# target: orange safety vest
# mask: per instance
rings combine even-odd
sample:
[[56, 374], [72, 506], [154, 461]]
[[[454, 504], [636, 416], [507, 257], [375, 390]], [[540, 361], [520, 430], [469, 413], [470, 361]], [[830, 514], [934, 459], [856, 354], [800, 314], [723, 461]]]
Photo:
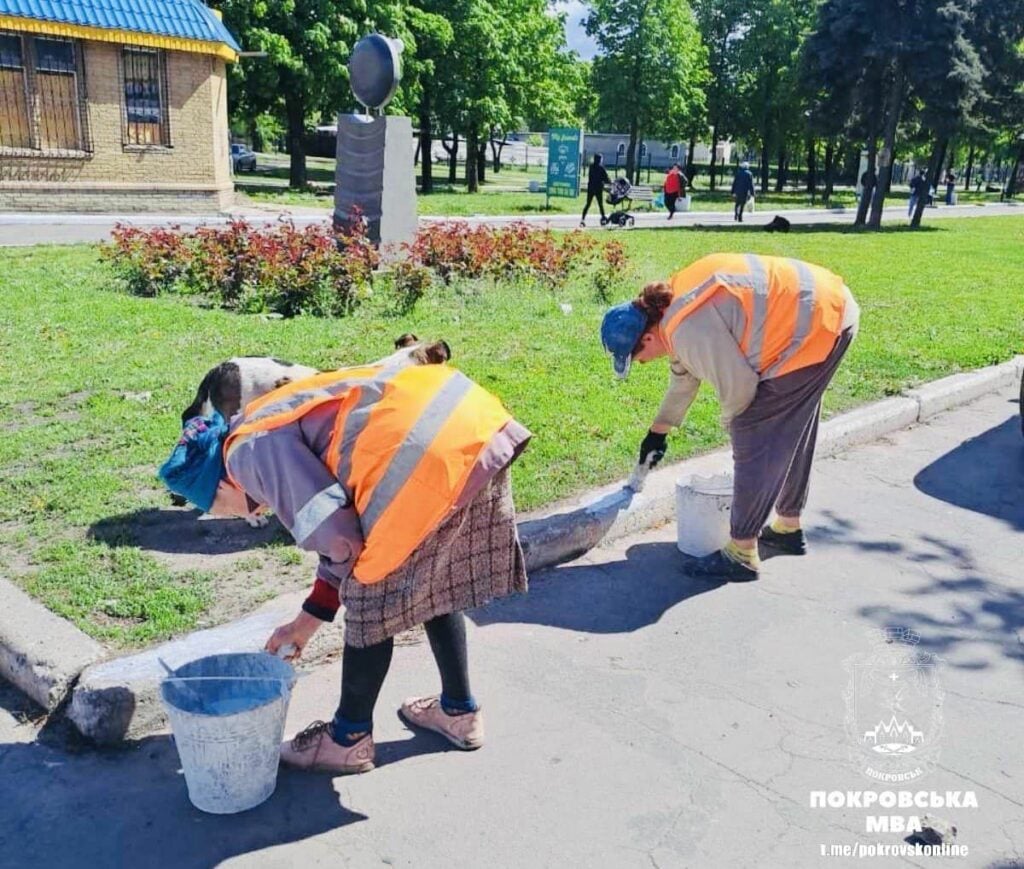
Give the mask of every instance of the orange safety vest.
[[499, 400], [458, 371], [445, 365], [422, 365], [393, 370], [377, 365], [326, 372], [286, 385], [250, 403], [224, 443], [225, 460], [248, 437], [287, 425], [326, 403], [337, 402], [337, 414], [327, 452], [320, 458], [350, 494], [364, 532], [364, 547], [354, 567], [355, 578], [366, 585], [378, 582], [397, 569], [455, 508], [471, 472], [482, 452], [512, 419]]
[[662, 340], [671, 348], [671, 336], [680, 323], [724, 287], [742, 304], [746, 322], [739, 344], [751, 367], [764, 379], [776, 377], [823, 361], [831, 351], [840, 332], [845, 308], [844, 280], [822, 267], [794, 259], [750, 254], [713, 254], [702, 258], [672, 276], [669, 281], [675, 299], [665, 311], [659, 326]]

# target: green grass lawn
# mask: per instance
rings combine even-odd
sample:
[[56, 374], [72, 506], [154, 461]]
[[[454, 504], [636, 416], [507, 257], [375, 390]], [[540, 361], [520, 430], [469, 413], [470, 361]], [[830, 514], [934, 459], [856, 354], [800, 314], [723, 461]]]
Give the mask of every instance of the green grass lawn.
[[[174, 297], [142, 299], [121, 294], [92, 246], [20, 248], [0, 251], [0, 427], [0, 553], [10, 574], [53, 609], [71, 618], [88, 632], [115, 645], [140, 645], [234, 614], [227, 597], [251, 590], [253, 570], [304, 573], [279, 538], [237, 560], [169, 560], [139, 546], [152, 526], [174, 515], [154, 473], [178, 436], [180, 411], [189, 403], [205, 370], [235, 354], [270, 354], [326, 368], [369, 360], [388, 354], [394, 337], [407, 331], [450, 341], [457, 365], [495, 393], [537, 436], [514, 470], [517, 504], [525, 510], [629, 474], [639, 442], [657, 407], [667, 376], [665, 364], [638, 366], [627, 384], [615, 383], [596, 336], [603, 308], [591, 287], [579, 282], [555, 293], [529, 283], [432, 289], [408, 317], [386, 318], [369, 305], [348, 320], [275, 320], [202, 309]], [[846, 227], [796, 228], [786, 236], [745, 229], [640, 231], [618, 234], [633, 263], [618, 294], [625, 299], [644, 281], [665, 276], [700, 255], [720, 249], [785, 254], [824, 264], [845, 277], [864, 308], [861, 334], [825, 400], [829, 414], [947, 374], [1002, 361], [1024, 349], [1024, 309], [1019, 303], [1024, 277], [1024, 221], [1013, 217], [947, 220], [917, 232], [894, 226], [881, 233], [855, 232]], [[669, 460], [678, 460], [724, 443], [714, 396], [703, 390], [682, 430], [671, 436]], [[121, 516], [117, 540], [96, 531]]]

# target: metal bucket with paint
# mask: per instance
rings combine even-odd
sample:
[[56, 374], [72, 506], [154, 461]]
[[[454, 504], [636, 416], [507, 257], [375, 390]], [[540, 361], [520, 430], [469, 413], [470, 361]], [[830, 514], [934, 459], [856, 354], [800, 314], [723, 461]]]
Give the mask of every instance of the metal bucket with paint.
[[718, 474], [711, 476], [694, 476], [681, 479], [676, 485], [677, 527], [677, 547], [685, 554], [698, 557], [707, 555], [723, 547], [730, 539], [730, 517], [733, 494], [733, 482], [730, 474]]
[[202, 811], [218, 814], [230, 814], [253, 808], [268, 799], [276, 787], [280, 746], [295, 673], [289, 663], [264, 652], [213, 655], [195, 660], [172, 671], [161, 685], [161, 694], [171, 725], [191, 802]]

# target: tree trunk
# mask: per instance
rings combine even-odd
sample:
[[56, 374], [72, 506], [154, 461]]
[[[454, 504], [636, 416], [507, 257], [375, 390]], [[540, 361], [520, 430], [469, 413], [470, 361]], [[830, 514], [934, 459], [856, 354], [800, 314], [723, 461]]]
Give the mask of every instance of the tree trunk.
[[949, 142], [949, 136], [940, 136], [935, 141], [929, 161], [925, 196], [920, 196], [911, 219], [911, 226], [916, 227], [920, 226], [922, 216], [928, 200], [927, 188], [934, 184], [936, 188], [936, 196], [939, 196], [938, 176], [944, 161]]
[[492, 167], [495, 174], [497, 174], [501, 171], [502, 163], [501, 159], [503, 150], [507, 142], [503, 137], [499, 142], [493, 135], [490, 141], [490, 145], [492, 156]]
[[486, 180], [487, 162], [487, 152], [486, 154], [487, 145], [486, 141], [479, 141], [477, 148], [476, 156], [477, 162], [477, 176], [478, 184], [482, 184]]
[[824, 188], [823, 199], [826, 203], [830, 201], [833, 192], [834, 182], [835, 154], [835, 145], [833, 139], [829, 139], [826, 147], [824, 161]]
[[304, 105], [300, 95], [290, 89], [286, 92], [285, 100], [288, 130], [288, 146], [290, 157], [289, 185], [293, 188], [305, 188], [307, 184], [307, 176], [306, 157], [304, 147], [305, 119]]
[[459, 135], [456, 131], [451, 131], [452, 141], [450, 147], [446, 138], [442, 137], [441, 142], [442, 146], [448, 155], [448, 183], [454, 185], [457, 180], [457, 162]]
[[467, 191], [470, 193], [475, 193], [479, 191], [478, 175], [477, 173], [479, 165], [478, 156], [479, 152], [478, 143], [478, 137], [476, 132], [472, 127], [466, 135], [466, 173]]
[[869, 224], [872, 229], [880, 229], [885, 197], [890, 188], [896, 136], [903, 106], [906, 73], [904, 59], [899, 56], [896, 60], [896, 68], [886, 100], [885, 122], [883, 144], [879, 157], [880, 170], [878, 179], [880, 192], [872, 203]]
[[[877, 164], [878, 146], [877, 139], [874, 135], [876, 125], [872, 124], [871, 136], [868, 141], [868, 150], [866, 171], [871, 182], [869, 187], [862, 189], [861, 198], [859, 203], [854, 225], [865, 225], [870, 207], [877, 187]], [[859, 173], [859, 153], [858, 151], [857, 169]]]
[[760, 192], [765, 195], [768, 191], [770, 171], [768, 147], [767, 142], [763, 141], [761, 150], [760, 165]]
[[710, 173], [709, 190], [714, 192], [716, 188], [716, 170], [717, 158], [718, 136], [718, 126], [716, 122], [712, 128], [711, 154], [710, 161]]
[[969, 191], [974, 164], [975, 154], [975, 147], [972, 143], [969, 148], [969, 152], [965, 172], [964, 184], [963, 188], [965, 192]]
[[258, 126], [254, 120], [252, 120], [249, 125], [249, 132], [253, 151], [258, 152], [264, 152], [264, 142]]
[[636, 158], [637, 143], [639, 131], [638, 128], [638, 119], [634, 116], [631, 120], [629, 128], [630, 137], [626, 157], [626, 178], [633, 184], [634, 172], [637, 163]]
[[806, 189], [812, 198], [816, 195], [817, 179], [816, 175], [817, 163], [817, 142], [813, 137], [809, 137], [807, 143], [807, 166]]
[[421, 160], [421, 193], [426, 194], [433, 193], [432, 162], [432, 139], [431, 116], [428, 89], [424, 88], [419, 107], [419, 125], [420, 129], [419, 144], [419, 149]]
[[787, 162], [787, 151], [783, 144], [779, 149], [778, 154], [778, 160], [776, 184], [775, 190], [779, 193], [783, 192], [786, 178]]
[[695, 157], [696, 135], [691, 135], [688, 148], [687, 176], [691, 185], [696, 174]]
[[1018, 178], [1022, 161], [1024, 157], [1024, 147], [1017, 152], [1011, 173], [1006, 186], [1006, 198], [1011, 198], [1015, 196], [1017, 192]]

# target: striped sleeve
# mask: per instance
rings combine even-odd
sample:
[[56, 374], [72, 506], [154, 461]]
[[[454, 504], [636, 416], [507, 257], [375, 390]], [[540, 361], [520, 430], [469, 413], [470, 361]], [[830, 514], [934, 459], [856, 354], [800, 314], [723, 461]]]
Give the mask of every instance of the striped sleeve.
[[[271, 508], [302, 549], [318, 552], [321, 557], [316, 580], [336, 589], [341, 580], [349, 575], [363, 545], [362, 529], [348, 493], [303, 439], [297, 426], [290, 425], [246, 439], [230, 454], [229, 467], [230, 474], [251, 497]], [[326, 592], [315, 587], [313, 596], [326, 599]]]

